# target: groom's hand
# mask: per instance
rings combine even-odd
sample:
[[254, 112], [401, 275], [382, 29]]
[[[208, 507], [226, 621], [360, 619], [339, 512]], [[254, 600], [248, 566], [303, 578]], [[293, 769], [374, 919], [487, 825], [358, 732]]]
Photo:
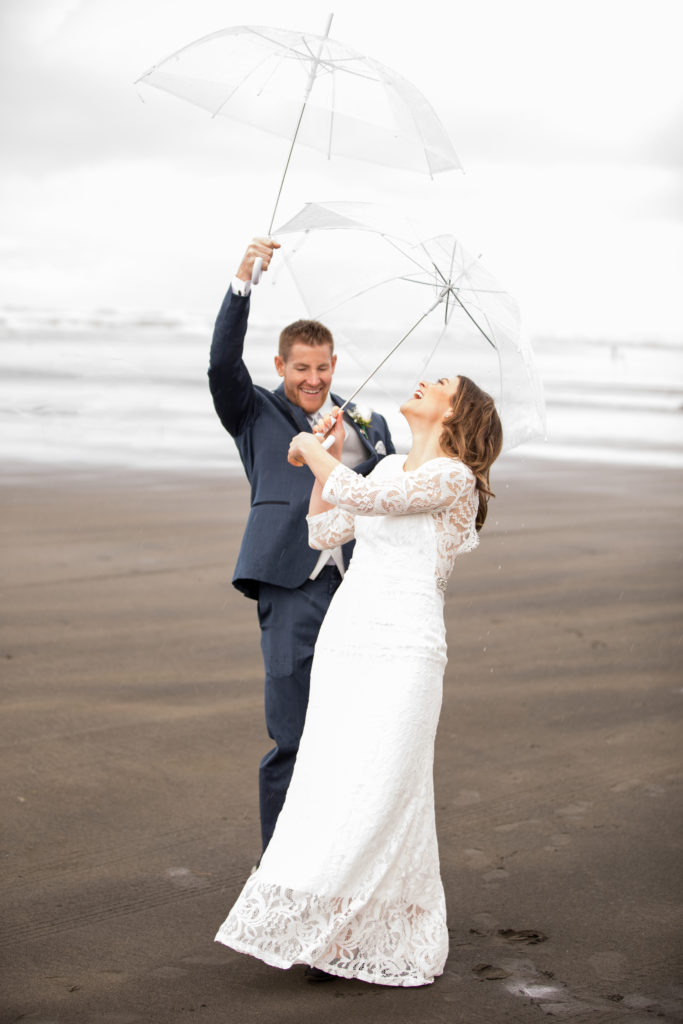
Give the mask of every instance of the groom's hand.
[[322, 442], [326, 438], [332, 438], [334, 442], [325, 449], [335, 458], [341, 460], [342, 452], [346, 434], [343, 422], [343, 417], [338, 406], [334, 406], [332, 412], [325, 415], [313, 428], [314, 435]]
[[257, 257], [261, 258], [263, 262], [262, 268], [263, 272], [267, 270], [273, 256], [274, 250], [280, 248], [280, 244], [272, 239], [263, 237], [253, 238], [244, 255], [236, 275], [240, 279], [244, 281], [251, 281], [254, 264]]

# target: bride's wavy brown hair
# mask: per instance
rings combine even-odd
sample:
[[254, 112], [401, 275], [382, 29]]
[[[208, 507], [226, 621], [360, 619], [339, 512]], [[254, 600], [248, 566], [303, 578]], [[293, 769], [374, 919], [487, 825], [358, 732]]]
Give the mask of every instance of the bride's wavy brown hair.
[[452, 402], [452, 414], [444, 420], [442, 433], [440, 437], [440, 446], [448, 455], [457, 457], [471, 469], [475, 476], [479, 500], [476, 522], [476, 531], [480, 530], [486, 520], [488, 499], [495, 496], [489, 486], [489, 475], [490, 467], [501, 452], [503, 440], [502, 426], [493, 399], [470, 379], [460, 374], [459, 383]]

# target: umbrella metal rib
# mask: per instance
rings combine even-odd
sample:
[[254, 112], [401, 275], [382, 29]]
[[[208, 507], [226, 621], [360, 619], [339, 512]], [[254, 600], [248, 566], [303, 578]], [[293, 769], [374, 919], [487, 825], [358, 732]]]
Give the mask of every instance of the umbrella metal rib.
[[[347, 407], [405, 341], [429, 315], [434, 309], [444, 301], [448, 289], [444, 289], [437, 300], [422, 315], [391, 349], [356, 389], [340, 408], [340, 413], [343, 413]], [[325, 439], [331, 434], [334, 428], [334, 423], [323, 435]]]
[[[446, 304], [444, 322], [448, 324], [449, 296], [453, 297], [492, 348], [496, 349], [495, 343], [481, 326], [462, 301], [457, 293], [460, 289], [453, 281], [452, 277], [455, 260], [456, 245], [451, 246], [451, 259], [448, 279], [444, 274], [438, 264], [427, 255], [436, 276], [441, 279], [443, 290], [439, 302], [445, 298]], [[406, 278], [402, 279], [419, 284], [426, 285], [430, 288], [434, 286], [429, 282]], [[466, 276], [468, 268], [463, 268], [458, 278]], [[400, 246], [394, 245], [399, 251], [403, 251]], [[432, 306], [428, 312], [432, 311], [436, 306]], [[419, 266], [419, 261], [412, 259]], [[472, 266], [477, 260], [473, 259]], [[423, 243], [421, 248], [425, 248]]]
[[[251, 70], [243, 80], [237, 84], [221, 102], [216, 109], [212, 112], [211, 117], [214, 118], [220, 115], [226, 105], [244, 84], [247, 79], [257, 73], [263, 65], [267, 64], [269, 57], [267, 56], [257, 64]], [[272, 78], [277, 72], [279, 64], [273, 68], [269, 77]], [[266, 83], [260, 87], [262, 93]], [[281, 63], [284, 58], [281, 58]]]

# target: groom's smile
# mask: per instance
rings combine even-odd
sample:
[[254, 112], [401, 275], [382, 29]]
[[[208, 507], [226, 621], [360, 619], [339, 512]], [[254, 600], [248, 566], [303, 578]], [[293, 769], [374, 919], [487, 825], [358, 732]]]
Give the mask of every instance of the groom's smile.
[[275, 360], [276, 369], [282, 378], [286, 397], [309, 415], [318, 411], [326, 401], [329, 392], [336, 363], [336, 356], [332, 355], [329, 344], [311, 345], [301, 342], [296, 342], [292, 345], [286, 361], [278, 356]]

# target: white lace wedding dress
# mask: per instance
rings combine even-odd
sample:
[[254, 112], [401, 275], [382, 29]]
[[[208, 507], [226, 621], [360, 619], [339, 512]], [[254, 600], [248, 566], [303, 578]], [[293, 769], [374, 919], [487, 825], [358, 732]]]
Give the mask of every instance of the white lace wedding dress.
[[433, 754], [446, 660], [443, 596], [456, 556], [477, 546], [475, 519], [478, 501], [473, 473], [457, 459], [437, 458], [410, 472], [403, 471], [404, 455], [385, 457], [366, 479], [339, 465], [330, 476], [322, 496], [336, 508], [309, 518], [309, 541], [314, 548], [333, 547], [355, 535], [357, 541], [352, 562], [323, 622], [315, 651], [307, 716], [293, 777], [272, 840], [215, 939], [282, 969], [301, 962], [331, 973], [386, 985], [413, 986], [428, 984], [443, 971], [448, 949], [444, 894], [440, 877], [434, 813]]

